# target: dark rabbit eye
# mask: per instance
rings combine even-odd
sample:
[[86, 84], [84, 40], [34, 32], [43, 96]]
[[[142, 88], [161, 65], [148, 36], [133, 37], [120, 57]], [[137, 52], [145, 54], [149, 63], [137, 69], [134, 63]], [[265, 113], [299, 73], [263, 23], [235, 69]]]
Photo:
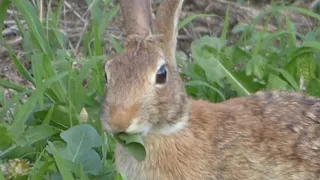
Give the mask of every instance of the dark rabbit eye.
[[162, 84], [166, 83], [167, 77], [167, 69], [165, 63], [164, 66], [163, 64], [157, 72], [156, 77], [156, 83], [158, 84]]
[[108, 82], [107, 73], [104, 73], [105, 80], [106, 84]]

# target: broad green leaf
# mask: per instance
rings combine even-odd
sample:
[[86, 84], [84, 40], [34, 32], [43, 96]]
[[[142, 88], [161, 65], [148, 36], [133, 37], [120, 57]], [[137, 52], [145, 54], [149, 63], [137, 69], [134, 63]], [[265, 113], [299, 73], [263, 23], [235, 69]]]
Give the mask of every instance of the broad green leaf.
[[309, 81], [309, 84], [308, 82], [306, 89], [307, 87], [307, 93], [312, 96], [315, 96], [320, 97], [320, 80], [318, 79], [313, 79]]
[[0, 180], [5, 180], [4, 177], [2, 170], [0, 170]]
[[224, 42], [223, 44], [219, 39], [206, 36], [204, 36], [204, 37], [200, 39], [193, 42], [191, 46], [192, 51], [192, 55], [197, 63], [203, 68], [205, 72], [208, 79], [213, 82], [217, 82], [222, 79], [226, 78], [232, 87], [239, 95], [244, 96], [248, 95], [250, 94], [249, 90], [245, 87], [238, 81], [236, 76], [233, 75], [231, 71], [227, 69], [223, 63], [218, 59], [219, 55], [215, 56], [212, 51], [216, 50], [214, 51], [220, 52], [222, 47], [224, 46]]
[[[59, 141], [54, 143], [56, 147], [58, 152], [62, 158], [68, 162], [73, 163], [80, 167], [82, 167], [85, 172], [85, 173], [89, 173], [94, 175], [98, 175], [102, 170], [102, 163], [101, 159], [99, 155], [95, 150], [91, 149], [88, 150], [84, 152], [78, 152], [72, 149], [66, 144], [62, 142]], [[80, 171], [76, 173], [82, 174], [81, 173], [81, 169], [78, 170], [78, 166], [77, 168], [72, 170], [75, 171]], [[77, 157], [73, 155], [77, 153]]]
[[47, 125], [43, 124], [45, 125], [33, 126], [35, 127], [29, 127], [26, 131], [25, 135], [26, 143], [30, 145], [40, 140], [42, 140], [50, 137], [55, 134], [59, 132], [55, 127]]
[[292, 87], [286, 82], [277, 76], [273, 74], [270, 74], [268, 78], [268, 83], [266, 87], [266, 90], [275, 90], [290, 91], [294, 91]]
[[56, 148], [52, 142], [48, 142], [48, 147], [51, 151], [55, 159], [55, 161], [58, 167], [59, 171], [60, 172], [62, 177], [64, 177], [62, 178], [68, 180], [72, 180], [74, 179], [67, 164], [64, 159], [60, 156]]
[[0, 124], [0, 138], [1, 136], [0, 141], [0, 152], [3, 151], [8, 148], [14, 143], [13, 138], [9, 133], [7, 128], [4, 125]]
[[61, 138], [65, 141], [70, 149], [74, 152], [75, 152], [73, 159], [76, 159], [79, 154], [81, 153], [85, 153], [91, 149], [95, 147], [98, 147], [102, 145], [102, 138], [92, 126], [88, 124], [81, 124], [73, 127], [65, 131], [60, 134]]
[[102, 145], [102, 139], [93, 127], [88, 124], [80, 124], [69, 129], [65, 131], [60, 134], [61, 138], [67, 143], [67, 151], [71, 153], [70, 161], [75, 162], [81, 165], [84, 169], [86, 173], [90, 173], [95, 175], [99, 174], [102, 168], [102, 162], [100, 157], [98, 153], [91, 148], [98, 147]]
[[141, 135], [137, 134], [128, 134], [120, 133], [122, 134], [115, 135], [115, 139], [126, 149], [129, 154], [130, 154], [135, 158], [140, 161], [144, 160], [146, 155], [146, 151], [144, 147], [143, 141]]

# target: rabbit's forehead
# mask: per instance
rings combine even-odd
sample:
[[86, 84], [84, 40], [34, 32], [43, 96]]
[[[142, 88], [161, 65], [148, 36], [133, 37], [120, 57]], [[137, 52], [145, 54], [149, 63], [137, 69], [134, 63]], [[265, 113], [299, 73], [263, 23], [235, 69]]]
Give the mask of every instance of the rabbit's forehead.
[[156, 71], [159, 66], [159, 64], [161, 64], [165, 62], [163, 55], [163, 53], [159, 52], [152, 53], [148, 52], [141, 51], [138, 55], [124, 53], [118, 56], [111, 60], [106, 64], [107, 66], [107, 71], [111, 71], [109, 72], [113, 74], [110, 76], [115, 76], [120, 75], [118, 71], [124, 71], [127, 75], [126, 77], [134, 75], [138, 75], [147, 74]]

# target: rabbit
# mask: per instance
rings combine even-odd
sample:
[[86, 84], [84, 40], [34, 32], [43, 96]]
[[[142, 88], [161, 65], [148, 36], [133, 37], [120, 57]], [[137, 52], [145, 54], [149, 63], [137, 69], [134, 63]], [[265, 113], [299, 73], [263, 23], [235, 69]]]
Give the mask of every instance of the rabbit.
[[272, 91], [260, 91], [244, 97], [237, 97], [218, 103], [213, 103], [206, 100], [192, 98], [187, 95], [183, 81], [180, 77], [175, 57], [178, 32], [177, 28], [183, 0], [163, 0], [153, 15], [149, 0], [120, 0], [120, 5], [125, 24], [126, 38], [124, 45], [124, 51], [115, 55], [104, 63], [104, 68], [107, 79], [106, 94], [101, 107], [101, 123], [104, 130], [111, 135], [121, 133], [134, 134], [138, 133], [142, 135], [146, 151], [146, 158], [140, 162], [131, 156], [120, 144], [116, 144], [115, 157], [115, 164], [117, 171], [123, 173], [128, 180], [272, 180], [311, 180], [320, 179], [320, 99], [296, 92]]

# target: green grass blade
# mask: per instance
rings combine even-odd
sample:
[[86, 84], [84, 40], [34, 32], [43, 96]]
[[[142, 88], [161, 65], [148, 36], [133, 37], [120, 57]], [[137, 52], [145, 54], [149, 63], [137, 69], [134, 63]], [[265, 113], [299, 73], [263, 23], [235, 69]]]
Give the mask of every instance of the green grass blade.
[[42, 93], [38, 91], [36, 91], [32, 93], [30, 97], [25, 104], [22, 105], [20, 109], [19, 108], [14, 117], [14, 121], [13, 122], [11, 131], [10, 131], [13, 136], [17, 138], [21, 136], [23, 134], [25, 126], [25, 123], [28, 118], [31, 114], [35, 108], [37, 102], [40, 97], [41, 95], [42, 97]]
[[8, 51], [9, 55], [13, 61], [13, 64], [14, 62], [16, 68], [20, 75], [30, 82], [34, 85], [35, 85], [35, 82], [33, 78], [28, 71], [22, 64], [17, 57], [10, 46], [6, 45], [5, 45]]
[[229, 17], [230, 7], [229, 4], [226, 12], [225, 21], [224, 19], [224, 24], [221, 36], [221, 39], [225, 40], [227, 39], [227, 35], [229, 24]]
[[49, 45], [49, 43], [46, 37], [45, 32], [37, 14], [36, 15], [36, 10], [32, 5], [30, 1], [20, 0], [14, 0], [12, 2], [22, 15], [26, 21], [30, 30], [32, 36], [32, 40], [34, 44], [40, 50], [44, 53], [49, 56], [52, 61], [54, 58], [53, 54]]
[[102, 34], [107, 26], [108, 26], [111, 21], [118, 13], [120, 9], [120, 5], [118, 4], [110, 10], [111, 11], [107, 13], [102, 20], [102, 22], [100, 24], [99, 28], [100, 36], [102, 36]]
[[4, 177], [2, 170], [0, 170], [0, 180], [5, 180]]
[[10, 82], [6, 80], [0, 80], [0, 86], [3, 86], [1, 87], [12, 89], [18, 92], [22, 92], [27, 90], [25, 88], [21, 86]]
[[[1, 1], [0, 2], [0, 30], [4, 29], [4, 22], [7, 16], [7, 9], [11, 3], [9, 0], [3, 0]], [[0, 43], [3, 39], [3, 36], [1, 34], [0, 39]]]
[[111, 38], [111, 42], [117, 53], [119, 53], [123, 51], [123, 47], [122, 46], [115, 38]]
[[53, 143], [52, 142], [48, 142], [48, 146], [52, 153], [54, 158], [55, 158], [55, 161], [61, 175], [64, 180], [72, 180], [74, 179], [71, 173], [69, 167], [68, 169], [68, 165], [60, 155], [57, 150]]

